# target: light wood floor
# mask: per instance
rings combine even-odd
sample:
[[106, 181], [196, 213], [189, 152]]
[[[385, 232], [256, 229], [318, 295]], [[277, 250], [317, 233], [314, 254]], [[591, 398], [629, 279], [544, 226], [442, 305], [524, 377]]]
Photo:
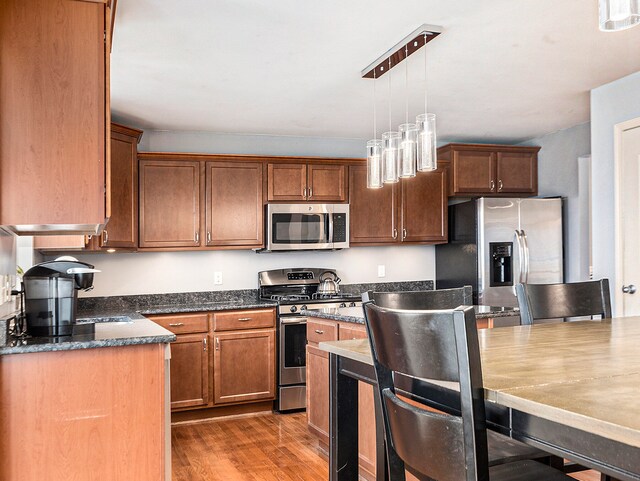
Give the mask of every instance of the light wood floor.
[[[285, 415], [267, 413], [224, 418], [203, 422], [172, 425], [172, 461], [173, 481], [328, 481], [328, 459], [318, 448], [316, 439], [307, 431], [305, 412]], [[600, 481], [599, 474], [591, 471], [574, 473], [573, 477], [582, 481]]]

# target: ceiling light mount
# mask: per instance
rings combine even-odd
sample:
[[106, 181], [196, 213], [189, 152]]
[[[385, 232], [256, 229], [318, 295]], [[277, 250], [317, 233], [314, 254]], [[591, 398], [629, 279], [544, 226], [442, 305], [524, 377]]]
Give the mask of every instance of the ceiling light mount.
[[361, 71], [362, 78], [379, 78], [392, 68], [435, 38], [443, 31], [442, 27], [433, 25], [423, 24], [383, 54]]

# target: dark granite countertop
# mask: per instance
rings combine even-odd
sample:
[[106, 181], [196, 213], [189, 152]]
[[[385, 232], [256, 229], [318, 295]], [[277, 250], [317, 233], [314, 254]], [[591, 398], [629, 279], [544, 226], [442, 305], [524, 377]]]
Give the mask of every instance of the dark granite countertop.
[[[364, 315], [361, 307], [347, 307], [345, 308], [329, 308], [309, 310], [302, 310], [301, 313], [310, 317], [313, 317], [360, 324], [364, 324]], [[513, 316], [519, 315], [519, 310], [515, 308], [491, 306], [481, 306], [475, 305], [476, 319], [483, 319]]]
[[138, 313], [124, 313], [120, 312], [116, 315], [107, 313], [96, 316], [86, 316], [78, 318], [78, 325], [73, 335], [61, 337], [37, 337], [17, 338], [9, 337], [0, 347], [0, 355], [84, 349], [173, 342], [177, 338], [174, 334]]
[[208, 302], [189, 304], [170, 304], [150, 306], [144, 308], [139, 311], [142, 315], [164, 314], [193, 312], [216, 311], [242, 309], [255, 309], [277, 307], [279, 304], [275, 301], [265, 301], [240, 299], [238, 300], [233, 300], [214, 302]]

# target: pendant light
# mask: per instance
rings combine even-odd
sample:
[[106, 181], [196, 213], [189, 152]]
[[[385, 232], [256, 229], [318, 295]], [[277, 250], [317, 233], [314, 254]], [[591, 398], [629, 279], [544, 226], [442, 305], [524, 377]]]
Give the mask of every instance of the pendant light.
[[626, 29], [636, 25], [640, 24], [640, 0], [599, 0], [599, 26], [601, 31], [618, 31]]
[[[421, 172], [437, 170], [436, 116], [432, 113], [428, 113], [427, 106], [427, 50], [425, 47], [424, 52], [424, 114], [420, 114], [416, 118], [417, 132], [417, 170]], [[425, 46], [427, 42], [427, 35], [425, 32], [424, 37]]]
[[375, 71], [374, 71], [373, 94], [373, 127], [374, 139], [367, 141], [367, 188], [383, 188], [383, 173], [382, 154], [383, 142], [377, 139], [376, 110], [376, 82]]
[[[389, 72], [388, 93], [389, 121], [389, 131], [382, 134], [383, 146], [383, 181], [385, 184], [390, 183], [395, 183], [399, 182], [399, 155], [400, 133], [396, 131], [391, 131], [391, 76]], [[388, 61], [389, 69], [391, 68], [391, 60], [390, 57]]]
[[399, 132], [401, 137], [400, 142], [400, 168], [399, 177], [403, 178], [416, 177], [416, 159], [418, 131], [416, 124], [408, 122], [408, 100], [409, 96], [408, 89], [408, 49], [405, 45], [405, 92], [406, 96], [405, 109], [405, 123], [399, 126]]

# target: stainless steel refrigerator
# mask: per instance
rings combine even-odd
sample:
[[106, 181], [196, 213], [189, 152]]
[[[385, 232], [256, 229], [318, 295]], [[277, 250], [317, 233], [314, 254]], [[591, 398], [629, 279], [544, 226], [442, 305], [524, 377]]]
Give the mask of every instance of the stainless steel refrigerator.
[[469, 285], [473, 286], [474, 302], [481, 305], [516, 307], [515, 287], [516, 283], [562, 283], [564, 278], [563, 259], [563, 204], [561, 198], [481, 198], [449, 206], [449, 244], [436, 246], [436, 288], [448, 288]]

